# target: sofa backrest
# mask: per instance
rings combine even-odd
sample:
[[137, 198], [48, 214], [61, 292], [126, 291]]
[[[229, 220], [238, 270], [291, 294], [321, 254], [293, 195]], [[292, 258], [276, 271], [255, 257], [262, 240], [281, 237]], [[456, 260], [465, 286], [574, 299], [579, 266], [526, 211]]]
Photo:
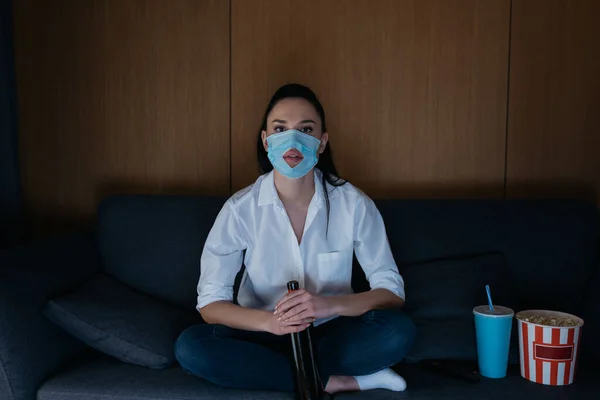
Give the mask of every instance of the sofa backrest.
[[98, 243], [105, 272], [136, 289], [174, 306], [193, 311], [196, 303], [196, 288], [200, 272], [200, 256], [207, 236], [217, 215], [226, 199], [214, 197], [186, 197], [168, 196], [131, 195], [107, 198], [100, 206], [98, 224]]
[[508, 269], [511, 274], [521, 309], [537, 308], [556, 309], [566, 312], [576, 313], [581, 311], [592, 278], [599, 264], [598, 258], [599, 230], [598, 212], [595, 205], [573, 200], [384, 200], [376, 202], [384, 219], [392, 250], [401, 272], [402, 265], [426, 260], [493, 252], [501, 252], [505, 256]]
[[[585, 319], [582, 338], [584, 350], [582, 360], [594, 358], [600, 361], [600, 348], [594, 342], [594, 338], [600, 337], [600, 263], [599, 255], [600, 241], [600, 226], [597, 205], [581, 201], [560, 199], [528, 200], [524, 199], [506, 200], [432, 200], [381, 200], [376, 202], [385, 222], [390, 244], [401, 273], [406, 265], [433, 259], [440, 259], [495, 252], [504, 254], [507, 269], [510, 273], [517, 300], [516, 311], [528, 309], [547, 309], [572, 313]], [[407, 297], [412, 289], [407, 287]]]
[[[585, 336], [600, 336], [597, 309], [588, 303], [593, 300], [591, 285], [600, 278], [598, 254], [599, 234], [598, 212], [595, 205], [573, 200], [377, 200], [377, 205], [384, 219], [391, 247], [401, 272], [404, 265], [430, 260], [490, 253], [504, 254], [518, 300], [519, 309], [544, 308], [574, 313], [586, 318], [591, 311], [597, 313]], [[121, 196], [107, 199], [100, 208], [98, 231], [99, 246], [105, 271], [142, 292], [163, 300], [170, 304], [193, 310], [196, 300], [196, 286], [200, 272], [200, 257], [205, 239], [226, 198], [154, 196]]]

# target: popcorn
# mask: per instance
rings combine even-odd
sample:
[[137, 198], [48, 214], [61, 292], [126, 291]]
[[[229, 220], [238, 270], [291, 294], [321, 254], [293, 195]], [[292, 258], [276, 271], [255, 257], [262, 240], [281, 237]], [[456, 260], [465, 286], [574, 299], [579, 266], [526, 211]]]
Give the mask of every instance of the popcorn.
[[571, 327], [579, 325], [577, 321], [571, 318], [564, 318], [553, 316], [532, 315], [528, 316], [519, 316], [519, 319], [523, 321], [540, 325], [558, 327]]

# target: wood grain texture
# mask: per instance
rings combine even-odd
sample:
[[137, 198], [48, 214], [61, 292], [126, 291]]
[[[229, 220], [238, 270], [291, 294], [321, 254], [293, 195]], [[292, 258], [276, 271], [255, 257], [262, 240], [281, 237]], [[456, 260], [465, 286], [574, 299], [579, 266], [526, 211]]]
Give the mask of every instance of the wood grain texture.
[[593, 0], [513, 0], [512, 18], [507, 173], [507, 197], [536, 197], [549, 196], [572, 197], [600, 201], [600, 22], [600, 2]]
[[252, 183], [258, 175], [255, 144], [261, 118], [270, 96], [280, 85], [290, 82], [304, 83], [314, 89], [322, 101], [327, 112], [329, 134], [335, 161], [342, 175], [374, 197], [499, 197], [503, 195], [505, 147], [510, 2], [506, 0], [346, 0], [232, 0], [232, 182], [234, 191]]
[[22, 0], [15, 2], [15, 45], [19, 103], [20, 149], [25, 208], [37, 231], [59, 231], [72, 219], [75, 225], [92, 219], [100, 198], [113, 193], [140, 193], [229, 194], [229, 2], [219, 0], [138, 0], [132, 1]]

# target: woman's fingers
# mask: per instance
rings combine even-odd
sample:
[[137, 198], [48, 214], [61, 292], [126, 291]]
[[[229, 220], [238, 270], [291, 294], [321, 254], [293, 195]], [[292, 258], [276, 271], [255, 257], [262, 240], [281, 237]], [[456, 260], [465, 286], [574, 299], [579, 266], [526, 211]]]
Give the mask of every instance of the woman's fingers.
[[304, 330], [310, 326], [311, 325], [307, 323], [307, 324], [298, 325], [294, 325], [282, 327], [282, 330], [284, 334], [295, 333], [300, 332]]
[[304, 303], [300, 303], [279, 316], [278, 319], [282, 321], [289, 321], [292, 319], [298, 320], [303, 318], [311, 317], [311, 315], [304, 315], [304, 317], [302, 317], [299, 315], [305, 312], [306, 312], [309, 308], [308, 304]]
[[[292, 299], [302, 295], [307, 292], [306, 291], [305, 289], [301, 289], [295, 291], [289, 292], [282, 297], [275, 306], [275, 312], [277, 312], [283, 305], [285, 303]], [[285, 308], [287, 309], [292, 308], [288, 304]]]
[[309, 317], [304, 317], [295, 319], [291, 320], [285, 321], [280, 321], [280, 325], [281, 324], [285, 326], [291, 326], [309, 324], [313, 323], [315, 320], [315, 318]]
[[293, 323], [299, 323], [299, 321], [310, 320], [310, 319], [314, 320], [315, 316], [311, 314], [310, 310], [307, 308], [295, 315], [287, 318], [282, 318], [282, 321]]
[[305, 296], [306, 292], [304, 292], [281, 302], [278, 307], [276, 307], [274, 314], [280, 317], [292, 309], [305, 301]]

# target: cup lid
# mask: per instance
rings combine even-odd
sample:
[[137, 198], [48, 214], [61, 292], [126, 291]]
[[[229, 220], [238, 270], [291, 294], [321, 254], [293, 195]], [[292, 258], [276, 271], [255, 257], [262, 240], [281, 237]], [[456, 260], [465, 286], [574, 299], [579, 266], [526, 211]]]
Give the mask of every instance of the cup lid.
[[481, 305], [473, 308], [473, 313], [487, 316], [492, 317], [505, 317], [510, 316], [511, 318], [514, 314], [514, 311], [507, 307], [502, 306], [494, 305], [494, 312], [491, 311], [488, 305]]

